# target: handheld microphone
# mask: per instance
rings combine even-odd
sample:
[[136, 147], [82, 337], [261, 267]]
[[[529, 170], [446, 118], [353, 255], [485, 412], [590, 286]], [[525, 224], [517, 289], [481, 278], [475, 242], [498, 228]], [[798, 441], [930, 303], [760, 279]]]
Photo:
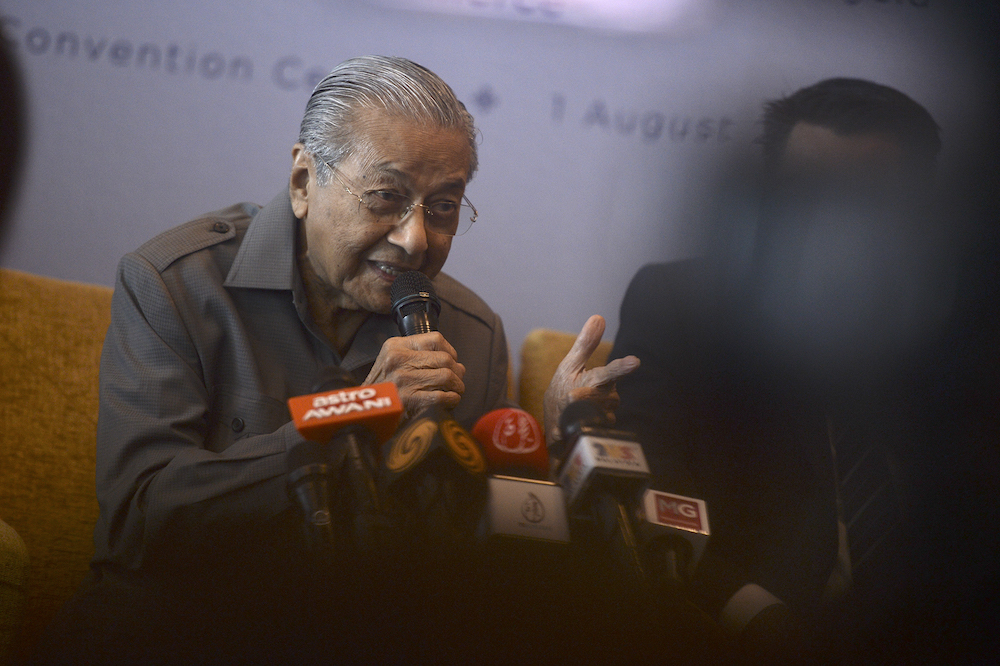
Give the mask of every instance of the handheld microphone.
[[524, 410], [512, 408], [502, 408], [490, 412], [482, 416], [472, 429], [472, 434], [482, 446], [489, 471], [493, 473], [547, 480], [549, 476], [549, 465], [548, 452], [544, 437], [538, 423], [532, 415]]
[[[335, 459], [340, 465], [327, 469], [327, 475], [342, 477], [350, 491], [351, 519], [356, 547], [369, 551], [380, 547], [388, 532], [373, 475], [377, 444], [390, 436], [402, 414], [402, 407], [395, 386], [390, 382], [358, 388], [353, 377], [341, 368], [330, 368], [321, 378], [314, 394], [291, 398], [288, 402], [297, 430], [310, 441], [326, 443], [321, 449], [327, 457]], [[320, 470], [316, 469], [306, 477], [320, 482]], [[296, 448], [315, 454], [316, 449], [300, 445]]]
[[335, 471], [341, 469], [344, 463], [344, 450], [340, 450], [333, 456], [327, 447], [306, 439], [289, 450], [287, 461], [288, 470], [287, 489], [290, 496], [295, 502], [303, 518], [303, 526], [308, 550], [319, 564], [330, 563], [336, 555], [336, 545], [344, 528], [340, 521], [341, 515], [331, 487], [331, 481]]
[[570, 513], [582, 525], [590, 524], [596, 537], [609, 545], [627, 585], [643, 585], [648, 578], [641, 559], [629, 509], [626, 504], [649, 476], [649, 468], [641, 448], [631, 434], [607, 428], [604, 416], [596, 406], [588, 402], [578, 401], [567, 406], [560, 418], [561, 439], [571, 449], [559, 472], [559, 481], [565, 492]]
[[396, 277], [392, 284], [390, 292], [391, 310], [396, 319], [400, 332], [404, 337], [438, 330], [438, 318], [441, 306], [430, 279], [420, 271], [408, 271]]
[[691, 498], [647, 488], [640, 496], [636, 512], [638, 537], [641, 553], [652, 583], [661, 593], [674, 593], [690, 582], [710, 534], [706, 503], [702, 500]]
[[419, 414], [382, 447], [382, 464], [379, 486], [390, 514], [398, 519], [400, 530], [409, 529], [418, 543], [433, 546], [434, 540], [452, 543], [463, 541], [471, 535], [485, 503], [486, 491], [486, 463], [479, 445], [444, 407], [432, 406]]
[[508, 537], [566, 543], [570, 540], [563, 491], [558, 485], [547, 480], [549, 463], [547, 449], [540, 427], [532, 415], [520, 409], [506, 408], [492, 411], [482, 416], [473, 428], [472, 433], [482, 445], [488, 470], [494, 474], [489, 478], [487, 507], [478, 531], [479, 538]]

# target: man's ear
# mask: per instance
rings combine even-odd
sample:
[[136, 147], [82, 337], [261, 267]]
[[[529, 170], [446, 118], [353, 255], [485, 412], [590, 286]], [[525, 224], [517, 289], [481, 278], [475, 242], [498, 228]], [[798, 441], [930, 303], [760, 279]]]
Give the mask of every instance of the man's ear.
[[315, 189], [315, 175], [313, 171], [313, 162], [303, 143], [296, 143], [292, 149], [293, 163], [290, 176], [289, 191], [292, 209], [297, 218], [304, 219], [308, 211], [309, 193]]

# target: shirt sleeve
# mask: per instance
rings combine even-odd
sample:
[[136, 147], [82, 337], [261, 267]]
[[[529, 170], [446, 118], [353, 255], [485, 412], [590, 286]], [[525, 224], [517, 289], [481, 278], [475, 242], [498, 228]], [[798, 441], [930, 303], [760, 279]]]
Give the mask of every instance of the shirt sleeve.
[[[218, 551], [220, 544], [242, 540], [291, 506], [285, 491], [286, 449], [302, 440], [289, 420], [285, 406], [266, 396], [242, 395], [217, 383], [211, 350], [199, 349], [189, 330], [191, 317], [183, 317], [177, 302], [185, 295], [173, 295], [154, 266], [137, 254], [125, 256], [119, 267], [112, 305], [112, 319], [102, 353], [97, 448], [97, 493], [102, 512], [95, 539], [97, 554], [136, 570], [154, 559], [175, 562], [179, 557], [191, 561]], [[240, 417], [229, 417], [237, 405]]]

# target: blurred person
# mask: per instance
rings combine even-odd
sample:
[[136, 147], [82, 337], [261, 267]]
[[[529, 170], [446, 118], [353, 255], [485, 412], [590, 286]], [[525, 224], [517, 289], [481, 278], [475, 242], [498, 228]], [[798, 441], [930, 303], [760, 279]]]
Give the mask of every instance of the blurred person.
[[704, 257], [643, 267], [632, 280], [621, 307], [621, 322], [611, 359], [633, 353], [643, 361], [639, 370], [619, 382], [621, 427], [639, 432], [652, 463], [683, 492], [707, 499], [713, 534], [696, 576], [695, 589], [701, 607], [732, 631], [748, 660], [828, 660], [855, 663], [905, 662], [917, 655], [949, 659], [976, 648], [979, 602], [959, 611], [954, 605], [971, 599], [948, 590], [964, 574], [995, 581], [995, 575], [973, 569], [982, 557], [954, 558], [967, 545], [996, 554], [993, 542], [952, 538], [954, 531], [996, 527], [994, 504], [976, 494], [986, 481], [970, 479], [969, 471], [996, 464], [995, 452], [981, 457], [982, 442], [971, 443], [963, 419], [934, 419], [955, 404], [931, 398], [942, 393], [942, 374], [935, 371], [953, 323], [957, 290], [956, 225], [946, 199], [935, 196], [935, 161], [941, 146], [938, 127], [928, 112], [902, 92], [863, 79], [827, 79], [765, 105], [763, 120], [764, 175], [741, 175], [720, 188], [718, 218]]
[[[5, 230], [17, 189], [24, 154], [25, 130], [24, 94], [19, 67], [5, 35], [0, 31], [0, 249], [2, 249]], [[28, 560], [27, 549], [22, 539], [12, 527], [3, 521], [4, 516], [0, 512], [0, 664], [7, 662], [23, 616]]]
[[23, 82], [18, 64], [6, 36], [0, 33], [0, 115], [0, 194], [0, 244], [2, 244], [4, 231], [17, 190], [23, 161], [27, 129], [25, 123], [26, 118]]

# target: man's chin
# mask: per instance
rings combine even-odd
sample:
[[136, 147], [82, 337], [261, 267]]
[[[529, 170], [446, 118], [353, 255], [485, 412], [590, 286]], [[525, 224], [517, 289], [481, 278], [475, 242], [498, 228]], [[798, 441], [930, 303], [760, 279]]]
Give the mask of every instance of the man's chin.
[[382, 294], [378, 298], [368, 299], [359, 308], [375, 314], [386, 315], [391, 314], [391, 300], [387, 291], [383, 298]]

